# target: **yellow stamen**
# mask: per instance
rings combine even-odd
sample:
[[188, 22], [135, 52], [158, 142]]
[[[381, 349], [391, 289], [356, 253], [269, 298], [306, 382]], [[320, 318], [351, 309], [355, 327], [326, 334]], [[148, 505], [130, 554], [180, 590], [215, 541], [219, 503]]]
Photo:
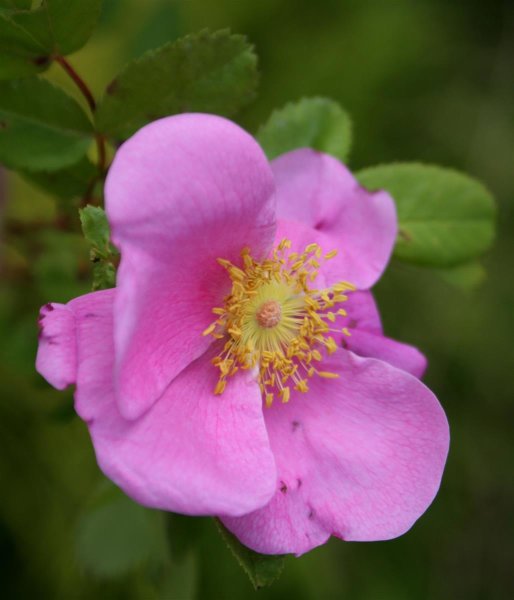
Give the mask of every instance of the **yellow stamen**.
[[[303, 253], [287, 252], [291, 247], [291, 241], [283, 239], [268, 259], [259, 262], [252, 257], [248, 247], [241, 252], [242, 266], [237, 266], [222, 258], [216, 260], [227, 272], [232, 281], [232, 289], [221, 307], [215, 307], [212, 311], [218, 318], [202, 333], [224, 341], [220, 354], [213, 359], [213, 365], [219, 369], [220, 377], [214, 390], [215, 394], [222, 394], [229, 379], [240, 369], [257, 369], [258, 381], [266, 406], [271, 406], [276, 394], [284, 404], [291, 399], [291, 387], [302, 393], [308, 392], [308, 379], [314, 376], [331, 379], [338, 377], [335, 373], [315, 369], [311, 363], [323, 361], [322, 350], [329, 355], [337, 350], [337, 346], [330, 334], [329, 324], [335, 322], [337, 315], [346, 316], [343, 308], [328, 310], [348, 299], [347, 293], [356, 289], [349, 282], [340, 282], [328, 289], [315, 289], [308, 286], [317, 278], [320, 261], [332, 259], [338, 253], [334, 250], [324, 255], [318, 244], [309, 244]], [[339, 332], [350, 335], [346, 327]]]
[[227, 383], [225, 379], [220, 379], [217, 383], [215, 387], [214, 393], [217, 395], [218, 395], [222, 394], [225, 389]]
[[285, 387], [280, 393], [282, 400], [283, 403], [287, 403], [289, 401], [290, 397], [290, 389], [289, 387]]
[[338, 378], [339, 376], [338, 374], [330, 372], [318, 371], [316, 373], [319, 377], [330, 379]]
[[213, 333], [216, 327], [216, 323], [213, 323], [207, 327], [203, 332], [202, 335], [205, 336], [209, 335]]

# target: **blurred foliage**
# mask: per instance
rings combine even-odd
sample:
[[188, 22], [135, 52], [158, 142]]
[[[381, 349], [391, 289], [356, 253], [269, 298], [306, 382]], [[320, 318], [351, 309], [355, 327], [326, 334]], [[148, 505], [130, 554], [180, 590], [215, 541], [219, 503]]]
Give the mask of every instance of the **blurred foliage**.
[[129, 571], [150, 563], [156, 566], [160, 565], [169, 569], [169, 559], [166, 541], [164, 535], [165, 529], [161, 523], [164, 517], [161, 513], [147, 509], [130, 500], [123, 492], [107, 481], [103, 481], [95, 492], [80, 518], [77, 526], [76, 551], [78, 561], [85, 571], [93, 577], [104, 579], [123, 576]]
[[2, 56], [0, 63], [0, 79], [7, 79], [30, 75], [47, 69], [54, 59], [56, 53], [67, 55], [81, 48], [88, 40], [97, 22], [101, 8], [102, 0], [88, 0], [88, 2], [74, 2], [70, 0], [47, 0], [35, 3], [30, 0], [3, 0], [0, 6], [0, 48]]
[[254, 551], [242, 544], [223, 524], [220, 519], [216, 519], [216, 523], [221, 536], [234, 556], [248, 576], [256, 591], [265, 586], [269, 586], [279, 578], [284, 568], [286, 556], [278, 555], [264, 555]]
[[398, 163], [389, 165], [367, 168], [357, 173], [358, 180], [369, 190], [387, 189], [396, 201], [399, 226], [399, 238], [395, 248], [395, 257], [416, 264], [440, 267], [455, 266], [481, 255], [489, 248], [494, 237], [494, 219], [495, 207], [493, 197], [479, 182], [452, 170], [420, 164]]
[[83, 235], [90, 245], [90, 259], [93, 264], [93, 282], [92, 287], [93, 291], [115, 287], [116, 283], [116, 278], [115, 263], [118, 252], [110, 242], [110, 230], [105, 211], [100, 207], [88, 205], [84, 208], [79, 210], [79, 212]]
[[192, 34], [148, 52], [130, 63], [110, 83], [96, 113], [96, 122], [99, 129], [104, 133], [124, 139], [150, 121], [181, 112], [208, 112], [232, 117], [239, 108], [254, 97], [257, 83], [257, 58], [243, 36], [230, 34], [226, 29], [212, 33], [205, 30], [197, 34]]
[[347, 162], [352, 140], [350, 118], [336, 102], [323, 98], [304, 98], [296, 103], [290, 103], [283, 108], [274, 111], [266, 123], [259, 128], [256, 137], [270, 160], [294, 149], [309, 147], [333, 155], [343, 162]]
[[59, 88], [41, 78], [27, 78], [8, 82], [0, 83], [0, 159], [4, 165], [14, 169], [53, 171], [72, 165], [84, 157], [91, 143], [93, 134], [92, 125], [78, 104]]
[[[240, 114], [240, 122], [254, 133], [277, 107], [306, 96], [331, 96], [351, 113], [355, 131], [351, 165], [354, 170], [385, 162], [421, 161], [466, 171], [483, 181], [499, 200], [499, 242], [484, 262], [488, 274], [484, 284], [482, 266], [472, 263], [436, 274], [395, 260], [376, 290], [387, 334], [422, 347], [431, 361], [426, 381], [442, 401], [451, 422], [452, 446], [442, 488], [429, 512], [402, 538], [386, 543], [350, 544], [335, 540], [299, 559], [287, 558], [283, 576], [270, 588], [259, 590], [259, 598], [383, 600], [510, 599], [514, 594], [512, 563], [514, 555], [514, 457], [512, 373], [514, 324], [512, 270], [514, 251], [514, 181], [512, 174], [514, 127], [514, 8], [505, 1], [492, 1], [396, 0], [385, 3], [378, 0], [262, 0], [252, 3], [228, 0], [105, 0], [99, 26], [89, 43], [69, 59], [98, 96], [128, 60], [193, 30], [227, 28], [247, 36], [259, 55], [261, 78], [258, 99]], [[146, 516], [162, 516], [145, 510], [135, 518], [132, 505], [113, 512], [136, 525], [131, 534], [104, 515], [102, 483], [84, 423], [72, 415], [71, 394], [54, 392], [34, 371], [38, 308], [50, 300], [63, 302], [90, 289], [91, 273], [88, 245], [81, 235], [74, 181], [91, 182], [88, 201], [100, 196], [86, 158], [80, 167], [67, 175], [65, 192], [45, 170], [29, 176], [38, 189], [15, 175], [0, 174], [0, 204], [3, 214], [0, 302], [0, 370], [3, 390], [0, 402], [0, 574], [4, 597], [129, 599], [248, 598], [256, 594], [219, 536], [212, 520], [167, 516], [170, 554], [142, 543], [143, 554], [129, 556], [119, 577], [85, 568], [83, 557], [97, 542], [108, 555], [118, 533], [145, 538]], [[58, 65], [43, 62], [30, 72], [48, 68], [47, 75], [86, 108], [86, 103]], [[0, 2], [1, 21], [11, 4], [26, 7], [29, 2]], [[22, 41], [22, 57], [33, 57], [36, 49]], [[92, 535], [112, 526], [108, 543]], [[93, 514], [94, 526], [85, 535], [83, 522]], [[2, 55], [2, 76], [11, 68]], [[56, 190], [60, 200], [40, 190]]]

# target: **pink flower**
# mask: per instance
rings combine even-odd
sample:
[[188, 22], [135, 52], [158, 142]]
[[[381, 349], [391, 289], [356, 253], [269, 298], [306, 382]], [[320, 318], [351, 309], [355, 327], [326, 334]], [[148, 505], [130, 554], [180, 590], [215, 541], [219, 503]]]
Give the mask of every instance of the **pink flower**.
[[106, 182], [106, 207], [114, 242], [122, 252], [117, 289], [88, 294], [65, 304], [47, 304], [41, 311], [42, 329], [36, 368], [58, 390], [75, 383], [75, 407], [88, 426], [101, 470], [130, 496], [146, 506], [192, 515], [216, 515], [246, 545], [262, 553], [303, 553], [335, 536], [347, 540], [380, 540], [393, 538], [407, 531], [433, 500], [439, 486], [448, 448], [448, 424], [436, 397], [419, 381], [426, 359], [414, 348], [385, 338], [369, 288], [378, 280], [391, 254], [397, 231], [394, 203], [386, 192], [366, 192], [338, 160], [306, 148], [289, 153], [269, 164], [255, 140], [231, 122], [215, 116], [190, 114], [161, 119], [141, 129], [119, 149]]

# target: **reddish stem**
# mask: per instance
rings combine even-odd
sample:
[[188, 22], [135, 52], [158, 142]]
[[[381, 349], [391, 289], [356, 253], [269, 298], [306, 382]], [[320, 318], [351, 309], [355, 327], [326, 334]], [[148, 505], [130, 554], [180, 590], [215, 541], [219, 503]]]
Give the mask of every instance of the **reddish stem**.
[[96, 146], [97, 144], [98, 162], [98, 168], [102, 175], [105, 173], [106, 167], [106, 150], [105, 139], [102, 134], [98, 133], [95, 134]]
[[[96, 112], [96, 103], [92, 93], [88, 86], [71, 65], [62, 55], [56, 55], [54, 58], [62, 67], [74, 82], [86, 100], [92, 113]], [[98, 159], [98, 168], [101, 174], [104, 174], [106, 167], [106, 152], [105, 139], [103, 135], [97, 132], [96, 131], [95, 138], [97, 147]]]
[[56, 54], [55, 59], [62, 67], [71, 78], [77, 86], [85, 98], [92, 112], [95, 112], [96, 108], [96, 103], [92, 94], [89, 88], [82, 78], [78, 74], [68, 61], [62, 56]]

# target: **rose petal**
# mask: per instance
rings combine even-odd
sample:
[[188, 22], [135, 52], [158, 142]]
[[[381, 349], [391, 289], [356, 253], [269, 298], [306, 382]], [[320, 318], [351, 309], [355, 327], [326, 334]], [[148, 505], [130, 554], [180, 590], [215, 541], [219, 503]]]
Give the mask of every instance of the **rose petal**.
[[213, 319], [211, 309], [220, 303], [229, 288], [228, 276], [215, 260], [219, 257], [238, 262], [241, 249], [248, 244], [257, 256], [266, 254], [273, 241], [275, 226], [274, 182], [270, 167], [261, 149], [252, 137], [230, 121], [212, 115], [186, 114], [159, 120], [141, 129], [118, 150], [106, 182], [106, 206], [115, 244], [122, 250], [122, 260], [118, 275], [115, 328], [116, 364], [116, 389], [120, 410], [126, 418], [135, 418], [149, 408], [175, 376], [193, 360], [202, 354], [212, 340], [200, 335]]
[[378, 358], [419, 378], [423, 376], [427, 366], [427, 359], [418, 349], [411, 345], [400, 342], [384, 336], [379, 313], [372, 295], [369, 291], [348, 293], [348, 299], [342, 306], [349, 314], [345, 317], [337, 316], [333, 325], [334, 329], [340, 330], [345, 326], [352, 335], [334, 334], [336, 343], [363, 357]]
[[285, 238], [291, 241], [291, 251], [300, 253], [304, 252], [307, 246], [316, 242], [321, 248], [324, 255], [333, 250], [337, 250], [337, 254], [328, 260], [320, 260], [319, 276], [316, 280], [316, 286], [330, 286], [341, 281], [349, 282], [358, 289], [363, 290], [367, 289], [369, 267], [366, 256], [356, 256], [351, 247], [343, 247], [339, 241], [333, 234], [304, 224], [297, 221], [278, 219], [277, 226], [275, 244]]
[[[260, 390], [248, 372], [234, 376], [221, 397], [213, 394], [217, 373], [206, 354], [183, 370], [152, 408], [137, 420], [124, 420], [118, 409], [113, 390], [113, 292], [109, 290], [80, 297], [58, 310], [66, 310], [75, 320], [74, 328], [63, 319], [44, 320], [63, 345], [77, 347], [76, 410], [88, 424], [99, 464], [104, 473], [136, 501], [151, 507], [188, 514], [216, 515], [241, 515], [265, 505], [275, 492], [276, 470], [263, 417]], [[61, 362], [62, 373], [51, 373], [59, 379], [70, 372]]]
[[418, 378], [422, 378], [427, 366], [427, 359], [418, 349], [413, 346], [393, 340], [382, 335], [373, 334], [362, 330], [356, 329], [351, 332], [351, 336], [347, 337], [343, 336], [343, 346], [360, 356], [377, 358], [386, 362], [393, 366], [408, 372]]
[[61, 390], [74, 383], [76, 375], [76, 347], [74, 342], [75, 332], [75, 321], [73, 313], [65, 304], [51, 303], [41, 307], [39, 321], [40, 330], [38, 350], [36, 360], [36, 369], [52, 386]]
[[370, 291], [354, 291], [347, 294], [348, 300], [339, 306], [348, 312], [347, 317], [339, 317], [336, 326], [338, 328], [347, 327], [352, 330], [358, 329], [379, 335], [383, 333], [380, 315], [374, 297]]
[[439, 487], [448, 449], [449, 435], [446, 417], [435, 396], [416, 378], [379, 360], [361, 358], [342, 350], [323, 362], [323, 369], [341, 374], [338, 380], [313, 378], [307, 394], [294, 393], [287, 405], [277, 403], [264, 413], [277, 466], [279, 479], [276, 495], [267, 506], [243, 517], [222, 519], [226, 526], [245, 544], [259, 552], [301, 554], [324, 542], [330, 534], [347, 540], [364, 541], [391, 539], [407, 531], [431, 503]]
[[262, 414], [262, 401], [259, 388], [247, 373], [234, 376], [221, 397], [214, 396], [215, 370], [205, 354], [181, 372], [151, 409], [137, 420], [127, 421], [119, 414], [111, 392], [109, 406], [90, 423], [90, 430], [99, 464], [103, 471], [129, 495], [142, 504], [156, 508], [192, 515], [242, 515], [266, 504], [273, 497], [276, 481], [276, 471]]
[[75, 333], [73, 340], [77, 355], [77, 366], [75, 398], [75, 409], [81, 418], [87, 421], [91, 420], [105, 408], [105, 388], [113, 386], [114, 362], [114, 352], [112, 338], [113, 311], [115, 300], [115, 289], [109, 289], [81, 296], [72, 300], [67, 306], [73, 313], [75, 318]]
[[[102, 408], [103, 385], [97, 386], [98, 380], [96, 370], [98, 365], [106, 365], [104, 370], [106, 379], [112, 378], [113, 349], [112, 342], [105, 343], [106, 331], [112, 331], [112, 314], [115, 292], [114, 288], [81, 296], [73, 300], [66, 305], [56, 303], [44, 305], [40, 313], [40, 331], [39, 344], [36, 362], [36, 369], [50, 384], [58, 389], [63, 389], [69, 385], [76, 384], [79, 376], [82, 384], [75, 391], [75, 408], [82, 418], [88, 420]], [[85, 339], [84, 343], [79, 344], [78, 339]]]
[[301, 149], [285, 154], [272, 162], [277, 188], [277, 215], [280, 220], [298, 222], [327, 236], [323, 249], [327, 251], [337, 247], [339, 251], [339, 261], [344, 261], [344, 277], [361, 289], [367, 289], [377, 281], [389, 260], [395, 242], [397, 231], [396, 209], [392, 199], [385, 191], [369, 192], [359, 184], [345, 166], [331, 156], [308, 149]]

